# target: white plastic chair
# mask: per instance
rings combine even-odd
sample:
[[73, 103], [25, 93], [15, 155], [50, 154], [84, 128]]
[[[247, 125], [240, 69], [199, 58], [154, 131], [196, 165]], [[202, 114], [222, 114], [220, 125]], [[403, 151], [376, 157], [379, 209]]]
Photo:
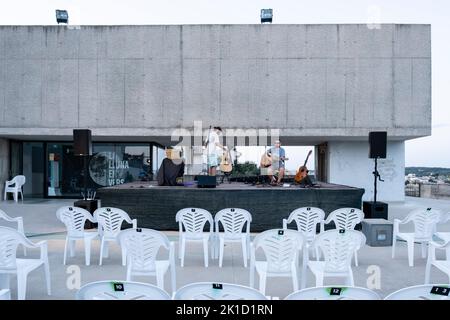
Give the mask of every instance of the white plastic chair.
[[[335, 210], [330, 213], [325, 221], [321, 225], [321, 232], [325, 231], [324, 225], [329, 223], [333, 221], [336, 227], [336, 229], [340, 229], [353, 230], [359, 222], [360, 224], [364, 217], [364, 213], [362, 210], [355, 208], [341, 208]], [[359, 266], [358, 261], [357, 251], [356, 250], [354, 255], [355, 261], [355, 266]]]
[[69, 247], [70, 251], [70, 256], [75, 257], [75, 246], [77, 240], [83, 240], [84, 242], [86, 265], [90, 265], [90, 260], [91, 244], [92, 240], [98, 236], [98, 232], [96, 231], [86, 232], [84, 228], [86, 219], [94, 223], [96, 222], [90, 213], [86, 210], [82, 208], [69, 206], [65, 206], [58, 209], [56, 213], [57, 218], [63, 223], [65, 224], [67, 231], [64, 252], [63, 264], [66, 265], [67, 251]]
[[177, 290], [174, 296], [174, 300], [267, 300], [267, 298], [259, 291], [249, 287], [235, 284], [207, 282], [200, 282], [198, 283], [191, 283]]
[[[242, 250], [244, 265], [247, 268], [247, 260], [250, 254], [250, 224], [252, 220], [252, 216], [247, 210], [236, 208], [227, 208], [217, 212], [214, 218], [215, 224], [216, 239], [218, 240], [219, 252], [219, 266], [222, 267], [225, 242], [240, 242], [242, 245]], [[222, 225], [224, 232], [219, 232], [219, 226]], [[242, 231], [245, 224], [245, 232]]]
[[[9, 289], [9, 277], [12, 273], [17, 275], [18, 300], [24, 300], [26, 296], [27, 277], [30, 272], [42, 266], [44, 267], [48, 295], [51, 295], [50, 276], [48, 257], [47, 241], [41, 241], [37, 243], [34, 243], [27, 239], [25, 236], [14, 229], [5, 227], [0, 227], [0, 276], [2, 279], [2, 286], [7, 285], [6, 289]], [[40, 248], [40, 257], [36, 259], [20, 259], [16, 257], [16, 251], [19, 244], [31, 248]]]
[[[287, 230], [272, 229], [263, 232], [257, 235], [251, 244], [250, 249], [251, 258], [250, 259], [250, 287], [254, 287], [255, 269], [259, 276], [259, 290], [265, 295], [266, 281], [267, 277], [292, 277], [294, 291], [298, 290], [298, 278], [297, 273], [298, 251], [302, 249], [304, 241], [303, 236], [297, 231], [287, 229]], [[265, 256], [265, 261], [256, 261], [256, 251], [261, 248]], [[302, 280], [302, 287], [305, 285]]]
[[[444, 242], [449, 242], [450, 240], [450, 232], [435, 232], [434, 235]], [[445, 213], [447, 214], [442, 214], [440, 219], [439, 224], [443, 224], [450, 221], [450, 213]], [[447, 260], [450, 260], [450, 248], [448, 248], [446, 252]]]
[[[416, 209], [410, 212], [404, 220], [394, 219], [393, 241], [392, 250], [392, 258], [395, 258], [395, 252], [397, 240], [398, 238], [407, 242], [408, 252], [408, 262], [410, 267], [412, 267], [414, 262], [414, 243], [418, 242], [422, 244], [422, 258], [426, 258], [427, 246], [428, 242], [432, 240], [433, 233], [436, 231], [436, 224], [440, 221], [442, 213], [438, 210], [429, 208], [427, 209]], [[400, 225], [410, 223], [408, 222], [413, 222], [414, 226], [414, 232], [400, 232]]]
[[[103, 265], [102, 264], [103, 257], [108, 257], [108, 242], [118, 242], [117, 236], [121, 230], [122, 223], [125, 221], [130, 224], [132, 224], [132, 228], [137, 229], [137, 220], [135, 219], [132, 220], [126, 212], [118, 208], [107, 207], [103, 207], [99, 208], [93, 213], [94, 219], [98, 224], [98, 228], [99, 234], [101, 240], [99, 265]], [[123, 251], [125, 250], [122, 246], [122, 265], [125, 266], [126, 264], [126, 253]]]
[[11, 300], [11, 296], [10, 291], [9, 289], [0, 289], [0, 300]]
[[351, 230], [339, 229], [341, 230], [329, 230], [322, 233], [317, 236], [312, 245], [314, 248], [318, 247], [324, 256], [324, 261], [308, 261], [308, 266], [316, 278], [316, 286], [323, 286], [324, 277], [344, 277], [348, 286], [354, 286], [353, 271], [352, 273], [351, 263], [352, 257], [356, 251], [364, 245], [366, 241], [366, 238], [362, 232]]
[[[14, 218], [7, 215], [4, 211], [0, 210], [0, 219], [2, 219], [8, 222], [13, 222], [17, 223], [17, 231], [25, 236], [23, 222], [23, 218], [21, 217], [16, 217]], [[23, 246], [24, 255], [26, 256], [27, 255], [26, 248], [27, 247]]]
[[13, 193], [14, 201], [18, 203], [18, 194], [20, 193], [22, 201], [23, 203], [23, 194], [22, 187], [25, 183], [26, 181], [26, 177], [22, 175], [17, 175], [19, 176], [15, 176], [12, 180], [8, 181], [5, 182], [4, 200], [6, 201], [7, 199], [7, 193]]
[[[450, 300], [450, 295], [448, 294], [450, 291], [449, 284], [431, 284], [429, 285], [422, 285], [414, 286], [403, 288], [394, 292], [387, 296], [386, 296], [384, 300]], [[441, 294], [436, 294], [436, 288]], [[445, 295], [445, 292], [448, 288], [447, 295]]]
[[[431, 241], [427, 244], [429, 245], [428, 258], [426, 266], [425, 279], [425, 284], [430, 284], [430, 279], [431, 267], [433, 266], [445, 273], [448, 276], [450, 284], [450, 262], [448, 254], [450, 250], [450, 241], [443, 243], [438, 243], [434, 241]], [[436, 255], [435, 253], [436, 249], [441, 249], [446, 250], [446, 254], [447, 260], [436, 260]]]
[[150, 284], [130, 281], [113, 280], [111, 281], [100, 281], [88, 283], [79, 289], [76, 295], [76, 300], [171, 300], [170, 295], [162, 289], [156, 286]]
[[381, 300], [380, 296], [375, 292], [366, 288], [359, 287], [339, 286], [328, 286], [324, 287], [318, 287], [308, 288], [294, 292], [287, 296], [284, 300]]
[[[283, 229], [287, 229], [287, 225], [295, 221], [297, 227], [297, 231], [301, 232], [305, 239], [306, 249], [308, 253], [311, 244], [316, 237], [317, 229], [317, 225], [323, 222], [325, 217], [325, 213], [322, 209], [314, 207], [303, 207], [292, 211], [288, 218], [289, 219], [283, 219]], [[319, 258], [319, 253], [315, 250], [315, 255], [318, 260]]]
[[[127, 229], [120, 232], [118, 238], [121, 246], [125, 247], [127, 256], [127, 281], [132, 281], [132, 276], [156, 276], [157, 286], [164, 290], [164, 276], [170, 267], [171, 275], [171, 284], [172, 292], [175, 292], [176, 281], [175, 268], [175, 254], [174, 243], [169, 241], [166, 235], [158, 231], [150, 229], [139, 228], [137, 229]], [[161, 247], [169, 251], [169, 258], [164, 260], [157, 260], [157, 254]]]
[[[178, 211], [176, 215], [176, 220], [179, 224], [179, 257], [181, 260], [181, 266], [184, 267], [184, 261], [186, 245], [186, 241], [197, 242], [202, 242], [204, 250], [204, 263], [205, 267], [208, 267], [208, 244], [210, 240], [213, 240], [213, 219], [211, 213], [206, 210], [199, 208], [185, 208]], [[208, 222], [210, 226], [208, 232], [204, 232], [204, 225]], [[214, 249], [214, 242], [211, 248], [213, 258], [215, 256]]]

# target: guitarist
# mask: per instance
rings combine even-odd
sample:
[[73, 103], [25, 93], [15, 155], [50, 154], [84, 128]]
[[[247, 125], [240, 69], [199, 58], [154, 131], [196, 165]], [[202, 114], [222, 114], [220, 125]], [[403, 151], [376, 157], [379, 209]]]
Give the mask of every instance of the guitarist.
[[[272, 185], [277, 185], [281, 184], [285, 173], [285, 162], [286, 158], [285, 149], [281, 147], [281, 143], [280, 140], [276, 140], [273, 147], [272, 147], [267, 151], [267, 155], [271, 156], [272, 162], [268, 174]], [[279, 176], [276, 179], [276, 173]]]

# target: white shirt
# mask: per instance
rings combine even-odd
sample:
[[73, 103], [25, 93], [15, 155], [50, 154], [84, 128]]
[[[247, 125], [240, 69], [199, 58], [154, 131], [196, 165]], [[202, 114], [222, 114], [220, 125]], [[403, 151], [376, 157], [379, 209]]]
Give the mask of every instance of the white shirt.
[[207, 154], [210, 155], [216, 155], [220, 154], [220, 150], [222, 150], [216, 145], [220, 143], [219, 139], [219, 135], [215, 131], [211, 131], [209, 137], [208, 136]]

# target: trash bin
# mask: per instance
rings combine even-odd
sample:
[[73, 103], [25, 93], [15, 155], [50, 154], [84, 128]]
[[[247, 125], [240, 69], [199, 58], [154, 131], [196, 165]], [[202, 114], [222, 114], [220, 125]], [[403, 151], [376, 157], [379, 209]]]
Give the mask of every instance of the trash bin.
[[[98, 208], [98, 200], [79, 200], [75, 202], [74, 201], [74, 206], [77, 207], [82, 208], [88, 211], [93, 215], [94, 211]], [[87, 220], [85, 223], [85, 229], [91, 229], [99, 227], [97, 223], [93, 223]]]

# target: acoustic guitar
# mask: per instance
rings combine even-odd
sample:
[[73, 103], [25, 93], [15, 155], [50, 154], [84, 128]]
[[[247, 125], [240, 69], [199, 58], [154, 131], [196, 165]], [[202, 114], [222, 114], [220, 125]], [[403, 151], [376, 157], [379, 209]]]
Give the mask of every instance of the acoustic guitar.
[[227, 150], [228, 151], [224, 151], [222, 157], [220, 165], [220, 169], [223, 173], [227, 173], [231, 172], [233, 168], [232, 167], [231, 157], [229, 151]]
[[312, 153], [312, 151], [311, 149], [308, 153], [304, 163], [303, 166], [300, 166], [294, 178], [294, 181], [297, 183], [301, 183], [303, 179], [307, 177], [308, 173], [308, 170], [306, 166], [307, 162], [309, 158]]

